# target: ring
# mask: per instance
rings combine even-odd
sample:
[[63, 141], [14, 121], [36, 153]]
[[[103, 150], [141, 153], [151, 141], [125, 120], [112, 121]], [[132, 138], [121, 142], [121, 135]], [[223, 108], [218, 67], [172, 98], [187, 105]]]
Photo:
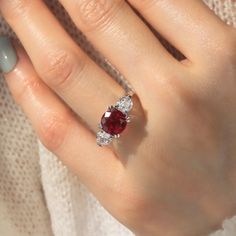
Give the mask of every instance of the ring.
[[115, 138], [119, 138], [121, 133], [124, 131], [127, 125], [130, 121], [130, 118], [128, 114], [132, 109], [133, 107], [133, 103], [132, 99], [133, 93], [131, 92], [120, 98], [116, 104], [109, 107], [108, 108], [108, 109], [103, 115], [99, 124], [100, 131], [98, 131], [96, 136], [97, 144], [100, 146], [109, 145], [112, 141]]

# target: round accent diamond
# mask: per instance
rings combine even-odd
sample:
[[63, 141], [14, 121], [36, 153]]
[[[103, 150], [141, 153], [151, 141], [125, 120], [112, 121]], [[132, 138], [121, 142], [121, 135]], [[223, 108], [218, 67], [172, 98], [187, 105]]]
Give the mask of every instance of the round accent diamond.
[[133, 103], [131, 97], [129, 96], [125, 96], [123, 97], [116, 103], [115, 107], [119, 110], [124, 113], [128, 113], [132, 108], [133, 107]]
[[105, 112], [101, 120], [101, 125], [103, 130], [107, 133], [111, 135], [117, 135], [121, 133], [126, 127], [127, 123], [126, 114], [125, 114], [119, 110], [114, 107], [110, 108]]
[[100, 146], [102, 146], [110, 144], [113, 138], [112, 135], [109, 134], [103, 131], [99, 131], [97, 134], [97, 144]]

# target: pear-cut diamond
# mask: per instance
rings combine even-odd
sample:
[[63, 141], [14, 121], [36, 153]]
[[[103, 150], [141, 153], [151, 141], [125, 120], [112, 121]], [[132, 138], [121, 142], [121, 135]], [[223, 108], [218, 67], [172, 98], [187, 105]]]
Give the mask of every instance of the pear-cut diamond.
[[125, 96], [123, 97], [116, 103], [115, 107], [119, 110], [124, 113], [128, 113], [132, 108], [133, 107], [133, 103], [131, 97], [129, 96]]
[[99, 131], [97, 134], [97, 144], [100, 146], [102, 146], [110, 144], [113, 138], [113, 136], [109, 134], [104, 131]]

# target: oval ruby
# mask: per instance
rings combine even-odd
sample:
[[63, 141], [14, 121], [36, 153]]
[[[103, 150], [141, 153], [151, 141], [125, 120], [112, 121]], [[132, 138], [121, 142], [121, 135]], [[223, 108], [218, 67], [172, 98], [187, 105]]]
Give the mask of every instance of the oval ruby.
[[101, 125], [103, 130], [107, 133], [113, 135], [117, 135], [121, 133], [126, 127], [127, 123], [126, 115], [117, 109], [115, 108], [110, 108], [109, 110], [105, 112], [101, 120]]

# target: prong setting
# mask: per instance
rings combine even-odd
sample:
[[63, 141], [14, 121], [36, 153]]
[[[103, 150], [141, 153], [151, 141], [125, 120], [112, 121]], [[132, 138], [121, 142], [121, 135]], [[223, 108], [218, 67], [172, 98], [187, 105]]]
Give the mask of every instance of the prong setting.
[[113, 109], [115, 107], [112, 105], [107, 107], [109, 108], [107, 109], [108, 111]]

